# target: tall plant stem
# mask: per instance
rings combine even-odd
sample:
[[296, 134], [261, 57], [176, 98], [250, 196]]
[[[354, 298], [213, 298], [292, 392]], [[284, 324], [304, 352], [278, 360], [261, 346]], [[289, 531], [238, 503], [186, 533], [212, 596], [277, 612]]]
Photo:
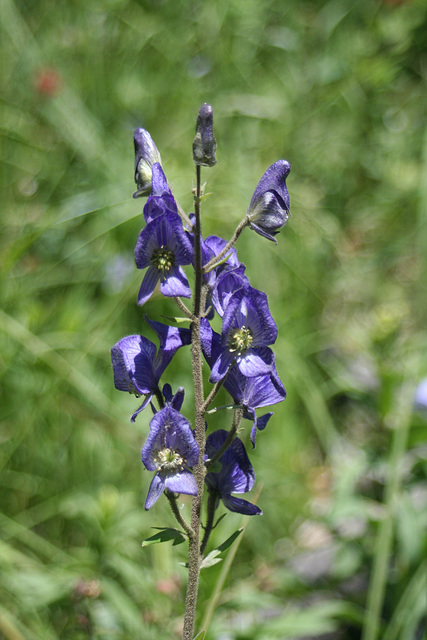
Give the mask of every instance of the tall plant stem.
[[201, 507], [204, 487], [205, 467], [204, 462], [205, 440], [205, 424], [203, 411], [204, 397], [202, 369], [202, 354], [200, 336], [200, 322], [202, 314], [202, 304], [203, 300], [202, 287], [201, 227], [200, 212], [201, 173], [200, 166], [196, 164], [196, 188], [194, 201], [195, 219], [194, 235], [195, 259], [195, 282], [193, 319], [191, 327], [192, 331], [192, 368], [194, 389], [195, 411], [195, 436], [199, 449], [199, 457], [198, 462], [193, 471], [198, 491], [192, 502], [191, 525], [194, 534], [189, 537], [188, 578], [184, 619], [183, 640], [193, 640], [198, 591], [200, 567], [200, 525]]

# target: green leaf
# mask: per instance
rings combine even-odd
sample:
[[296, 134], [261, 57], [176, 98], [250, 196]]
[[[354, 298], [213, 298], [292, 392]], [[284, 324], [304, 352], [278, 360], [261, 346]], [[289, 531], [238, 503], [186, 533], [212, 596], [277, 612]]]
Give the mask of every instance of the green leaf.
[[231, 546], [234, 541], [240, 534], [244, 530], [241, 528], [236, 531], [228, 538], [217, 548], [213, 550], [203, 559], [200, 567], [201, 569], [210, 567], [222, 561], [222, 559], [218, 557], [219, 555]]
[[238, 536], [242, 533], [243, 529], [243, 527], [234, 532], [231, 536], [224, 541], [221, 545], [219, 545], [217, 549], [220, 553], [228, 549]]
[[193, 640], [199, 640], [197, 639], [204, 640], [206, 633], [206, 631], [202, 631], [198, 633]]
[[167, 528], [153, 527], [158, 530], [154, 535], [147, 539], [142, 542], [142, 547], [165, 542], [173, 540], [173, 546], [183, 543], [186, 539], [184, 533], [177, 529], [171, 528]]
[[222, 559], [217, 557], [221, 552], [219, 549], [215, 549], [205, 556], [205, 557], [201, 563], [200, 568], [201, 569], [207, 568], [212, 566], [222, 561]]

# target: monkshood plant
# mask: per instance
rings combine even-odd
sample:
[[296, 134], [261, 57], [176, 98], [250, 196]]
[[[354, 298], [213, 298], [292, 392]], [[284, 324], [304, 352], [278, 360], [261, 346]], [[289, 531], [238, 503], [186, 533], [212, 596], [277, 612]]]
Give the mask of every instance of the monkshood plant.
[[[263, 175], [257, 186], [245, 215], [229, 241], [215, 235], [202, 238], [201, 205], [204, 200], [200, 169], [216, 164], [216, 143], [213, 133], [213, 113], [210, 105], [203, 103], [198, 114], [192, 155], [196, 166], [196, 185], [194, 191], [194, 213], [187, 215], [176, 202], [164, 173], [160, 154], [149, 133], [140, 127], [134, 133], [136, 198], [147, 196], [143, 214], [146, 223], [137, 240], [135, 251], [136, 266], [144, 272], [137, 303], [143, 306], [157, 288], [177, 305], [189, 326], [173, 326], [145, 318], [158, 337], [159, 347], [142, 335], [131, 335], [120, 340], [111, 350], [115, 388], [144, 398], [130, 418], [133, 423], [140, 412], [149, 407], [152, 413], [147, 439], [142, 449], [142, 463], [153, 475], [145, 504], [147, 511], [164, 495], [180, 528], [163, 527], [150, 541], [188, 542], [188, 578], [183, 633], [183, 640], [193, 640], [200, 569], [220, 560], [216, 557], [232, 543], [238, 532], [222, 543], [219, 548], [205, 555], [211, 533], [221, 518], [215, 520], [220, 501], [230, 511], [251, 516], [263, 514], [258, 506], [240, 497], [254, 487], [255, 475], [243, 441], [238, 437], [243, 419], [251, 422], [250, 441], [255, 448], [256, 433], [264, 429], [273, 413], [257, 416], [256, 410], [282, 401], [287, 394], [276, 370], [274, 353], [271, 348], [277, 338], [277, 327], [270, 313], [266, 294], [252, 287], [245, 272], [246, 266], [239, 262], [234, 245], [245, 227], [251, 229], [263, 238], [276, 242], [274, 237], [287, 222], [289, 215], [289, 197], [285, 182], [291, 167], [285, 159], [275, 162]], [[160, 383], [170, 362], [179, 348], [191, 346], [194, 407], [192, 422], [181, 413], [185, 390], [180, 386], [174, 393], [170, 385]], [[209, 432], [209, 413], [230, 407], [234, 413], [228, 428]], [[191, 521], [187, 521], [178, 505], [180, 493], [192, 496]], [[230, 394], [230, 404], [215, 408], [215, 398], [222, 387]], [[202, 374], [202, 357], [210, 368], [210, 388], [206, 392]], [[194, 270], [194, 286], [192, 291], [183, 266]], [[221, 333], [214, 332], [211, 323], [216, 313], [220, 317]], [[191, 308], [182, 300], [192, 298]], [[176, 318], [176, 325], [183, 325], [182, 318]]]

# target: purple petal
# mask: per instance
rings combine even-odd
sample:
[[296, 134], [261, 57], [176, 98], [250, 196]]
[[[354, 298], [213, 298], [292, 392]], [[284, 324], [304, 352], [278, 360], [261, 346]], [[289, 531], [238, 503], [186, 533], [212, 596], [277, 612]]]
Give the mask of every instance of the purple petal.
[[230, 352], [228, 349], [224, 349], [215, 362], [212, 368], [211, 375], [209, 380], [214, 383], [222, 379], [227, 373], [230, 367], [233, 363], [235, 359], [235, 354]]
[[114, 381], [116, 388], [123, 391], [134, 392], [141, 394], [149, 393], [153, 388], [153, 371], [152, 364], [154, 360], [156, 352], [156, 347], [151, 341], [142, 336], [135, 335], [125, 337], [121, 340], [111, 349], [111, 353], [114, 375]]
[[165, 477], [165, 482], [166, 488], [173, 492], [180, 493], [180, 494], [197, 495], [197, 484], [193, 476], [190, 471], [185, 470], [172, 475]]
[[170, 271], [164, 280], [160, 283], [160, 290], [163, 295], [167, 297], [180, 297], [191, 298], [191, 290], [188, 284], [188, 281], [184, 272], [181, 267], [175, 266]]
[[153, 396], [152, 392], [145, 397], [144, 401], [140, 407], [133, 413], [130, 419], [131, 422], [134, 423], [136, 418], [139, 413], [143, 411], [150, 402]]
[[186, 465], [191, 467], [198, 462], [198, 446], [196, 442], [189, 422], [184, 416], [169, 406], [167, 406], [154, 415], [150, 423], [150, 431], [146, 442], [142, 450], [142, 461], [148, 470], [152, 471], [157, 469], [157, 465], [155, 460], [158, 451], [167, 448], [175, 449], [183, 458]]
[[[242, 441], [236, 437], [231, 444], [219, 459], [222, 466], [220, 472], [208, 472], [206, 476], [206, 482], [208, 486], [214, 489], [221, 494], [221, 496], [233, 493], [245, 493], [253, 488], [255, 480], [255, 474]], [[208, 436], [206, 443], [206, 453], [210, 459], [224, 443], [229, 433], [221, 428]]]
[[229, 495], [227, 496], [223, 496], [222, 499], [224, 504], [230, 511], [250, 516], [251, 515], [262, 515], [262, 510], [255, 505], [243, 499]]
[[146, 272], [143, 279], [139, 292], [138, 297], [138, 305], [141, 306], [150, 298], [153, 293], [160, 278], [159, 272], [154, 266], [150, 266]]
[[[271, 418], [274, 413], [270, 412], [258, 418], [255, 416], [251, 431], [250, 437], [253, 449], [255, 447], [256, 435], [256, 429], [264, 430], [270, 418]], [[252, 418], [252, 413], [251, 416]]]
[[255, 208], [266, 192], [274, 191], [283, 209], [289, 211], [289, 195], [286, 186], [286, 179], [290, 172], [291, 168], [289, 163], [285, 160], [279, 160], [269, 167], [260, 180], [253, 194], [248, 210], [249, 215]]
[[165, 483], [163, 478], [159, 474], [155, 474], [151, 482], [147, 496], [145, 504], [145, 510], [149, 510], [161, 496], [165, 488]]
[[254, 377], [266, 374], [270, 372], [274, 362], [274, 356], [272, 351], [267, 347], [260, 347], [260, 348], [248, 350], [244, 355], [237, 359], [237, 363], [236, 365], [242, 374], [247, 377]]

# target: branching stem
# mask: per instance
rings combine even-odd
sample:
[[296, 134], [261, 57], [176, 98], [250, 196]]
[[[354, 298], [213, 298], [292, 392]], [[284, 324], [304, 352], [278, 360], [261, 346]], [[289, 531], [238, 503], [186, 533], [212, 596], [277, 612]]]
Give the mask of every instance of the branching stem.
[[227, 253], [234, 245], [245, 227], [249, 225], [249, 218], [245, 217], [240, 223], [236, 229], [231, 239], [225, 246], [218, 255], [211, 259], [203, 268], [203, 273], [207, 273], [214, 268], [220, 263], [222, 259]]

